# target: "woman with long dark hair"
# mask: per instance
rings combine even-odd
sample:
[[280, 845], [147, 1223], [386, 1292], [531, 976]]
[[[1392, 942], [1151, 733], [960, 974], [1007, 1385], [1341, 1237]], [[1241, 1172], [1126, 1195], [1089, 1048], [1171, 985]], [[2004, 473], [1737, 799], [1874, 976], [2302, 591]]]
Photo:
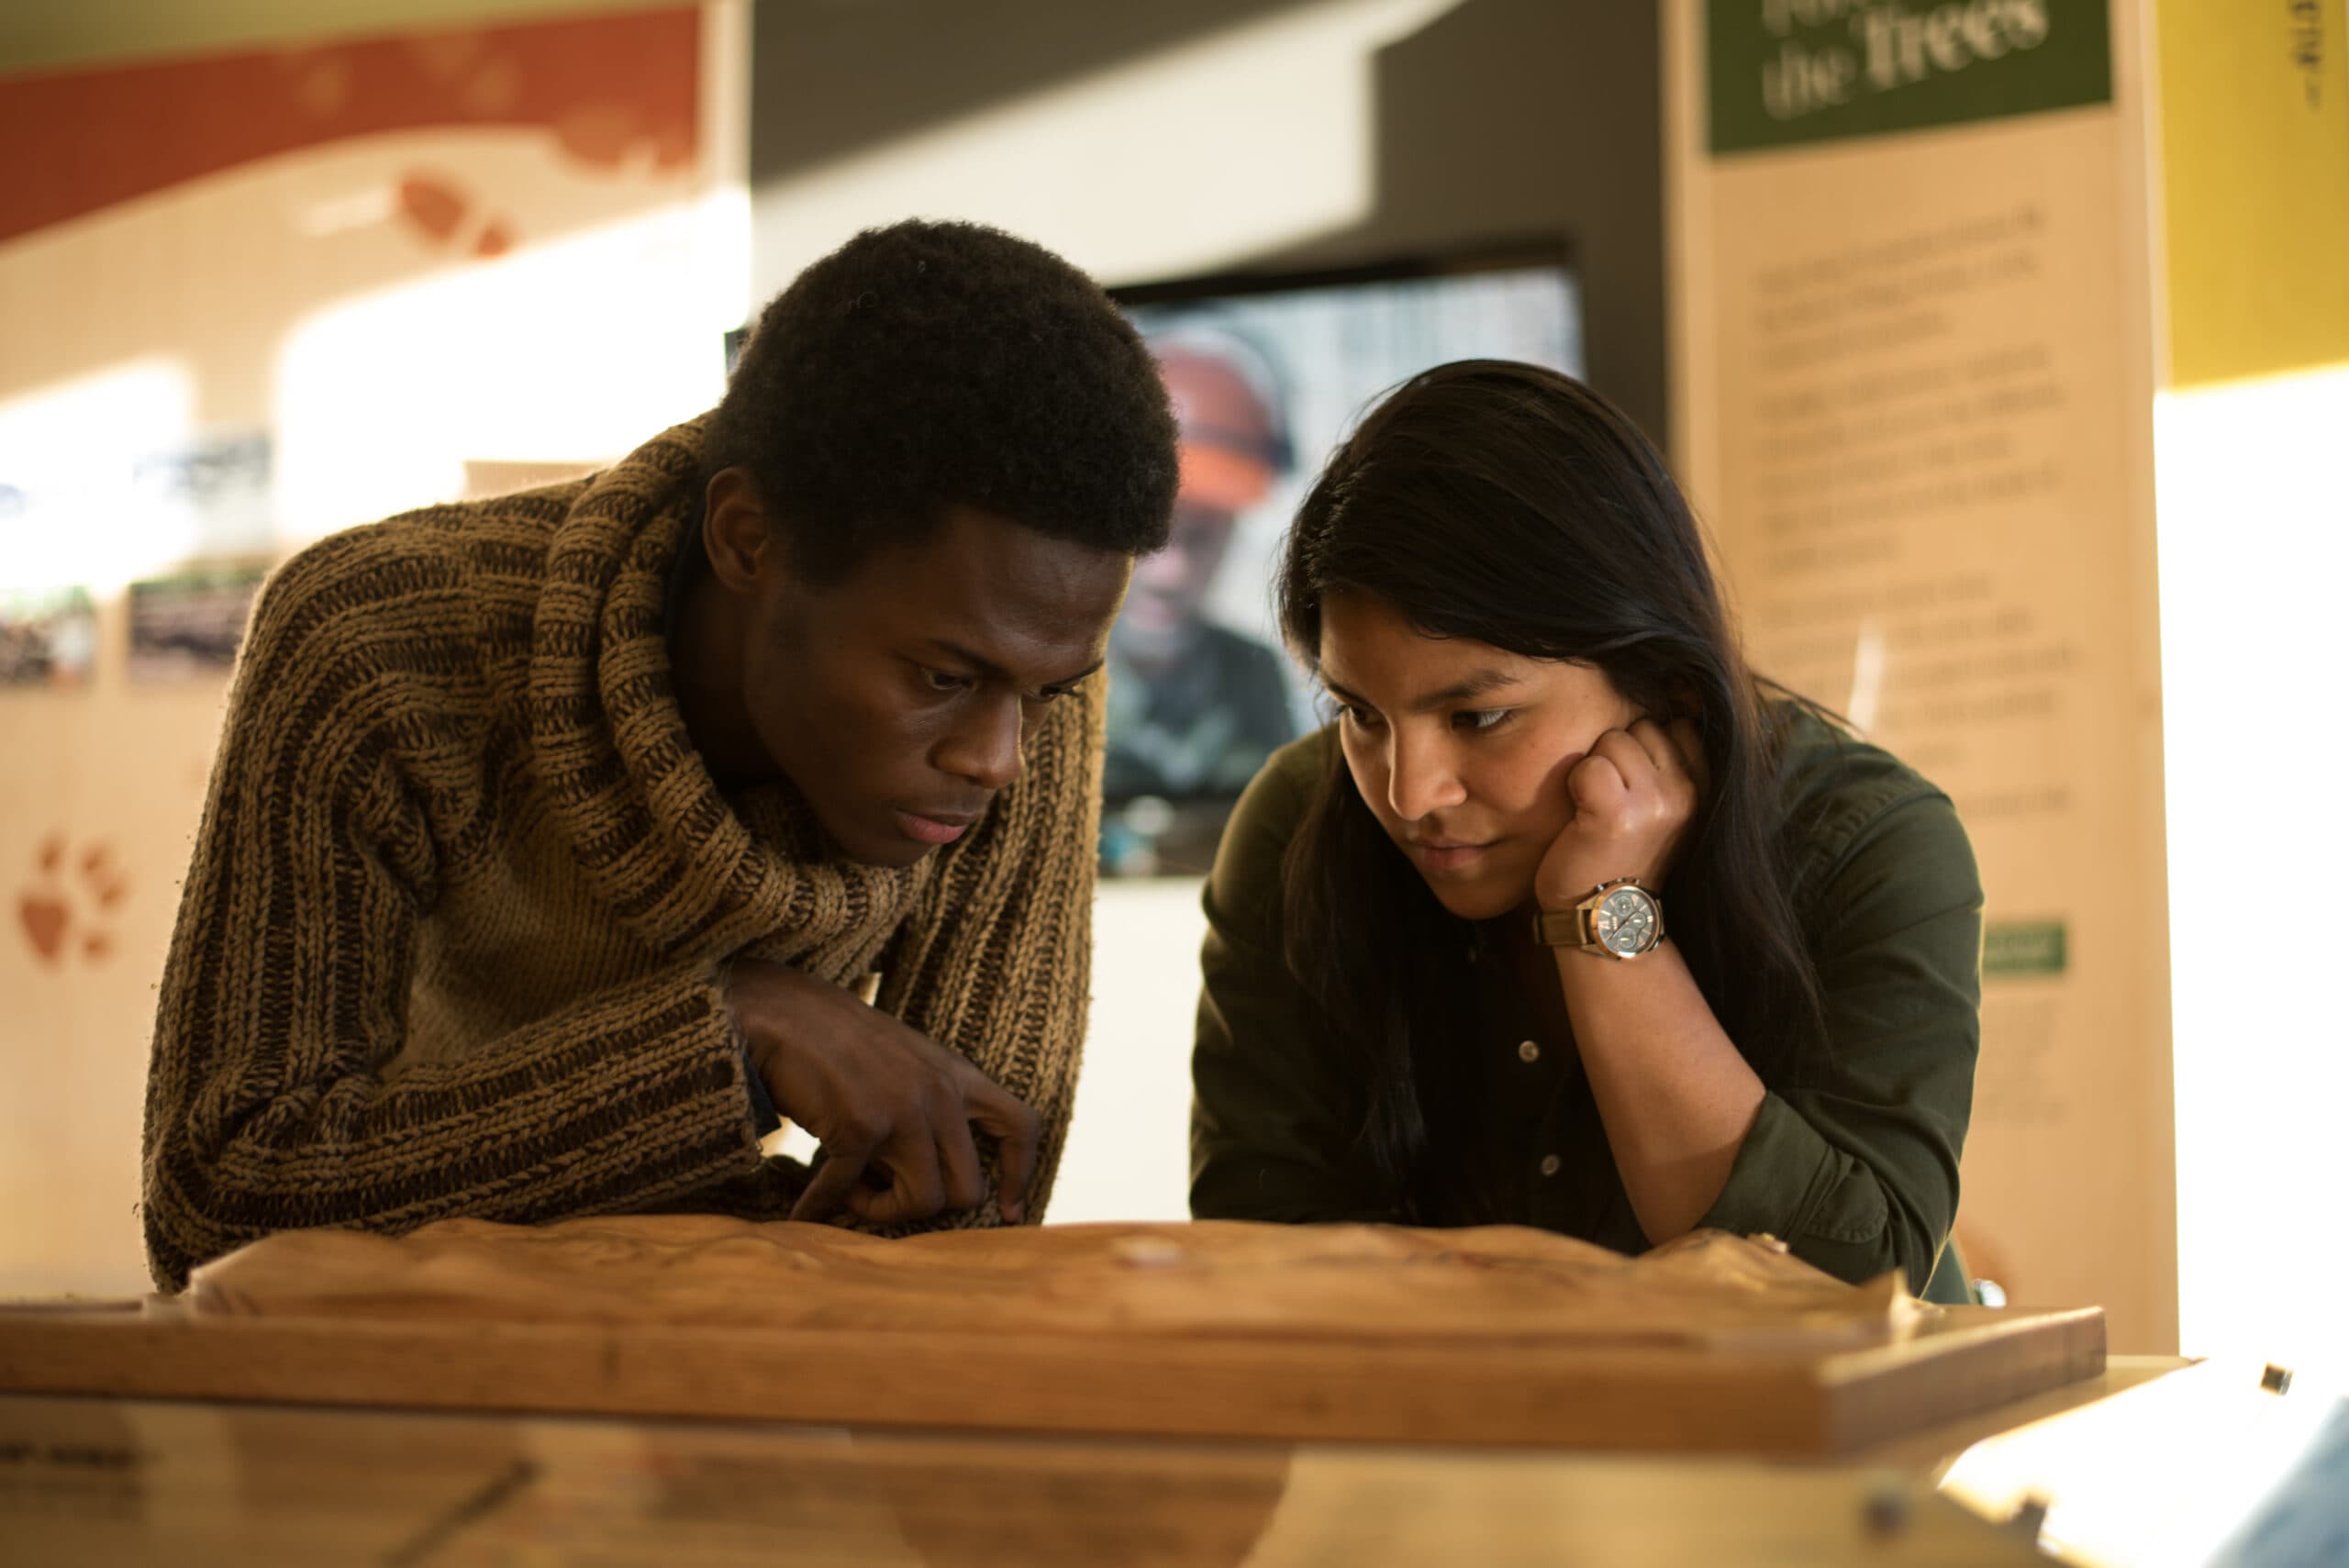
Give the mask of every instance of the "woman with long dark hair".
[[1774, 1234], [1815, 1265], [1854, 1281], [1898, 1265], [1931, 1299], [1966, 1298], [1948, 1242], [1976, 1058], [1981, 892], [1970, 847], [1948, 798], [1894, 758], [1746, 668], [1695, 523], [1659, 455], [1622, 415], [1575, 379], [1522, 364], [1468, 361], [1421, 373], [1391, 395], [1337, 451], [1300, 508], [1277, 584], [1284, 631], [1335, 704], [1335, 724], [1276, 754], [1250, 787], [1227, 829], [1206, 899], [1210, 924], [1195, 1060], [1192, 1209], [1198, 1218], [1532, 1224], [1634, 1252], [1702, 1226]]

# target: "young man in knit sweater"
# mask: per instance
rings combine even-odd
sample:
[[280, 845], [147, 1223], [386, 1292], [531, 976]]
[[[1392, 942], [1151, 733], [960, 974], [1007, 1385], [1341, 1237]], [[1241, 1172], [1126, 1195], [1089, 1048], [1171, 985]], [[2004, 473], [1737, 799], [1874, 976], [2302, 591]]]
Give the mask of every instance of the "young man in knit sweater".
[[[161, 990], [146, 1105], [144, 1222], [154, 1275], [177, 1289], [193, 1266], [270, 1230], [326, 1224], [399, 1231], [450, 1216], [518, 1222], [663, 1207], [899, 1225], [1015, 1222], [1041, 1211], [1063, 1144], [1085, 1021], [1107, 635], [1136, 557], [1163, 543], [1176, 478], [1174, 428], [1149, 354], [1097, 286], [1041, 249], [975, 226], [909, 223], [865, 234], [811, 268], [764, 311], [722, 405], [588, 480], [494, 500], [430, 508], [330, 538], [287, 562], [264, 591], [242, 656]], [[777, 1110], [821, 1141], [816, 1170], [760, 1152]]]

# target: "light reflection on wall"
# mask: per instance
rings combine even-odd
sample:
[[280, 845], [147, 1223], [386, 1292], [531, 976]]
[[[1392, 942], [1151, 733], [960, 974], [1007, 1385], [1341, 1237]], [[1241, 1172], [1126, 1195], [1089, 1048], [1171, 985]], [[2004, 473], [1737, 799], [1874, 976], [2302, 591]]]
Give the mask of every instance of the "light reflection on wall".
[[462, 495], [466, 461], [603, 462], [622, 455], [650, 436], [715, 404], [723, 385], [722, 335], [732, 310], [679, 284], [712, 217], [700, 204], [685, 204], [515, 253], [491, 263], [334, 303], [290, 329], [277, 359], [273, 422], [281, 442], [279, 500], [288, 522], [307, 537]]
[[185, 497], [138, 484], [137, 456], [179, 451], [194, 432], [195, 381], [184, 362], [157, 355], [136, 360], [0, 400], [0, 484], [13, 492], [0, 532], [0, 586], [14, 588], [81, 586], [110, 597], [138, 577], [194, 552], [200, 521]]
[[2342, 437], [2349, 428], [2349, 364], [2318, 372], [2164, 395], [2155, 412], [2178, 1180], [2182, 1351], [2189, 1354], [2247, 1353], [2287, 1362], [2327, 1362], [2349, 1383], [2349, 1258], [2326, 1224], [2342, 1183], [2342, 1147], [2349, 1098], [2349, 1029], [2342, 1006], [2342, 891], [2349, 885], [2349, 826], [2339, 787], [2349, 752], [2341, 727], [2344, 584], [2349, 585], [2349, 490], [2342, 466]]
[[1452, 8], [1458, 0], [1330, 0], [1240, 27], [921, 131], [757, 191], [754, 241], [763, 275], [776, 284], [862, 228], [910, 215], [981, 219], [1041, 241], [1108, 282], [1131, 282], [1210, 271], [1363, 220], [1372, 202], [1375, 115], [1372, 72], [1376, 50]]

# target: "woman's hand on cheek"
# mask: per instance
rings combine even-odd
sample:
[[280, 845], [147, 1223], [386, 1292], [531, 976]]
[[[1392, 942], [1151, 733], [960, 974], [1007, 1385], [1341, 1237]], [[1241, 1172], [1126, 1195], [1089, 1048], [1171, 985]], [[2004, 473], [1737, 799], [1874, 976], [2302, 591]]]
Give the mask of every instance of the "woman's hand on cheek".
[[1541, 907], [1553, 910], [1568, 908], [1603, 883], [1633, 876], [1649, 887], [1660, 887], [1668, 873], [1681, 837], [1695, 814], [1708, 784], [1701, 740], [1693, 723], [1683, 717], [1666, 725], [1642, 717], [1626, 728], [1605, 731], [1564, 779], [1574, 814], [1549, 849], [1536, 873], [1534, 894]]

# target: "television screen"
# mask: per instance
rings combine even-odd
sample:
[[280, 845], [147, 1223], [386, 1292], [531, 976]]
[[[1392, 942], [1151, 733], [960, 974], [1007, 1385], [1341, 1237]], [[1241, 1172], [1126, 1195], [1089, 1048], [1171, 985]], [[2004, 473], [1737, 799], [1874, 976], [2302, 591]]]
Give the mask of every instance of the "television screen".
[[1304, 672], [1280, 646], [1270, 589], [1284, 529], [1330, 451], [1379, 395], [1419, 371], [1462, 358], [1509, 358], [1582, 374], [1579, 292], [1564, 244], [1547, 243], [1464, 257], [1312, 273], [1236, 275], [1112, 291], [1158, 357], [1181, 428], [1181, 481], [1169, 548], [1138, 563], [1125, 606], [1112, 632], [1101, 865], [1108, 875], [1195, 874], [1208, 870], [1231, 804], [1272, 751], [1319, 724]]

